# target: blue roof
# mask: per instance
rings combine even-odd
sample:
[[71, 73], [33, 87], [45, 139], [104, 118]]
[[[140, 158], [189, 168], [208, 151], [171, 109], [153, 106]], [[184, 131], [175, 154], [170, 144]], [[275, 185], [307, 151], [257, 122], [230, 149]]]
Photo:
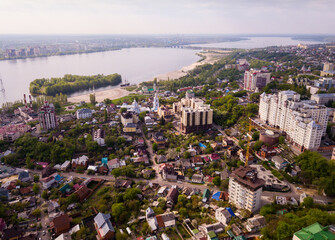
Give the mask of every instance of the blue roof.
[[59, 181], [63, 179], [63, 177], [57, 174], [54, 178], [55, 178], [56, 181]]
[[108, 158], [107, 157], [103, 157], [101, 160], [102, 163], [107, 163], [108, 162]]
[[199, 143], [199, 145], [200, 147], [207, 148], [207, 146], [201, 143]]
[[221, 192], [217, 192], [213, 194], [212, 199], [214, 199], [218, 201], [219, 201], [219, 199]]
[[234, 216], [236, 216], [231, 208], [228, 207], [226, 208], [231, 215], [232, 216], [236, 217]]

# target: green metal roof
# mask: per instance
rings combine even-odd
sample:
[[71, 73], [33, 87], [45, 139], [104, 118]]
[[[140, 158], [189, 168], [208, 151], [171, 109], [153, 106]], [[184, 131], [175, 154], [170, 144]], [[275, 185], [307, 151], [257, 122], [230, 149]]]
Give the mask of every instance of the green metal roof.
[[210, 231], [209, 233], [208, 231], [208, 236], [212, 239], [217, 237], [214, 231]]
[[208, 198], [210, 193], [209, 189], [205, 189], [203, 193], [203, 199], [204, 197]]
[[317, 222], [307, 227], [302, 229], [294, 234], [294, 236], [298, 237], [301, 240], [335, 240], [335, 234], [332, 233], [328, 231], [328, 227], [324, 227], [318, 223]]

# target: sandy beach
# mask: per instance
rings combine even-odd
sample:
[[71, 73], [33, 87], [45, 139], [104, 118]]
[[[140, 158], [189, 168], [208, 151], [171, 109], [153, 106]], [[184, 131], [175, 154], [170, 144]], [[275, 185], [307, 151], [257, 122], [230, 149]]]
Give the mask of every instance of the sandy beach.
[[[155, 78], [160, 81], [160, 80], [177, 79], [184, 76], [188, 74], [188, 72], [199, 66], [206, 64], [214, 64], [214, 63], [230, 53], [232, 51], [220, 50], [206, 50], [197, 54], [201, 57], [205, 59], [202, 60], [191, 64], [192, 65], [185, 66], [178, 70], [156, 76], [152, 80]], [[99, 91], [95, 92], [96, 97], [96, 101], [100, 102], [107, 98], [111, 99], [111, 100], [120, 98], [128, 95], [132, 93], [122, 88], [114, 88], [112, 89]], [[85, 95], [80, 95], [68, 98], [68, 102], [74, 103], [78, 103], [81, 101], [90, 102], [89, 95], [91, 94], [83, 94]]]
[[230, 54], [231, 52], [232, 51], [224, 50], [208, 50], [198, 53], [198, 55], [205, 59], [200, 61], [193, 63], [178, 70], [156, 76], [153, 78], [157, 78], [158, 81], [163, 80], [173, 79], [177, 79], [182, 77], [188, 74], [188, 72], [194, 69], [198, 66], [204, 65], [207, 64], [213, 64], [219, 60], [223, 57]]
[[[104, 90], [95, 92], [96, 97], [96, 101], [100, 102], [107, 98], [112, 99], [110, 100], [116, 99], [129, 95], [131, 92], [121, 88], [114, 88], [112, 89]], [[90, 93], [87, 94], [81, 95], [80, 95], [68, 98], [68, 102], [74, 103], [78, 103], [81, 101], [90, 102], [90, 98], [89, 97]]]

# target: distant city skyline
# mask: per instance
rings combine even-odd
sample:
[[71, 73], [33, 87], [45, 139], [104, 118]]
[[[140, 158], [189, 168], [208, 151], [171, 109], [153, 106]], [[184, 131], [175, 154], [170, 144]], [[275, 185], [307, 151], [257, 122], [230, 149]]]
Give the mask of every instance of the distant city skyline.
[[236, 0], [171, 0], [167, 1], [159, 0], [127, 0], [121, 1], [109, 0], [0, 0], [0, 19], [1, 25], [0, 34], [335, 34], [335, 16], [333, 12], [335, 1], [329, 0]]

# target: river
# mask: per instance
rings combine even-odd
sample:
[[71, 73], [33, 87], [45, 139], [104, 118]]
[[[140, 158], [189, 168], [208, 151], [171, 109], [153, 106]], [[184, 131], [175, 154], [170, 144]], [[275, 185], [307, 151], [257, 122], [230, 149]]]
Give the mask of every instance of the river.
[[5, 91], [5, 100], [0, 92], [1, 103], [6, 102], [12, 102], [23, 98], [23, 94], [29, 94], [29, 83], [35, 79], [40, 78], [62, 77], [66, 74], [86, 75], [119, 73], [125, 80], [125, 78], [131, 83], [140, 83], [144, 81], [152, 80], [155, 76], [177, 70], [198, 61], [200, 58], [197, 54], [198, 50], [175, 48], [128, 48], [120, 50], [103, 52], [46, 57], [11, 60], [0, 61], [0, 75], [2, 79]]
[[272, 46], [281, 46], [298, 45], [299, 43], [304, 44], [312, 44], [323, 43], [321, 42], [314, 41], [298, 40], [293, 39], [290, 37], [247, 37], [247, 39], [233, 42], [220, 42], [216, 43], [200, 44], [194, 44], [190, 46], [216, 48], [240, 48], [244, 49], [261, 48]]
[[[120, 50], [103, 52], [46, 57], [11, 60], [0, 61], [0, 73], [5, 91], [5, 98], [0, 91], [0, 103], [6, 102], [12, 102], [23, 98], [23, 94], [29, 94], [29, 83], [35, 79], [40, 78], [62, 77], [66, 74], [88, 75], [120, 73], [123, 79], [127, 79], [131, 83], [138, 83], [151, 80], [158, 75], [178, 70], [195, 62], [201, 58], [197, 54], [198, 50], [185, 49], [179, 48], [127, 48]], [[300, 43], [310, 44], [318, 42], [293, 40], [291, 37], [250, 37], [249, 39], [233, 42], [227, 42], [192, 45], [203, 47], [236, 48], [257, 48], [271, 46], [296, 45]]]

